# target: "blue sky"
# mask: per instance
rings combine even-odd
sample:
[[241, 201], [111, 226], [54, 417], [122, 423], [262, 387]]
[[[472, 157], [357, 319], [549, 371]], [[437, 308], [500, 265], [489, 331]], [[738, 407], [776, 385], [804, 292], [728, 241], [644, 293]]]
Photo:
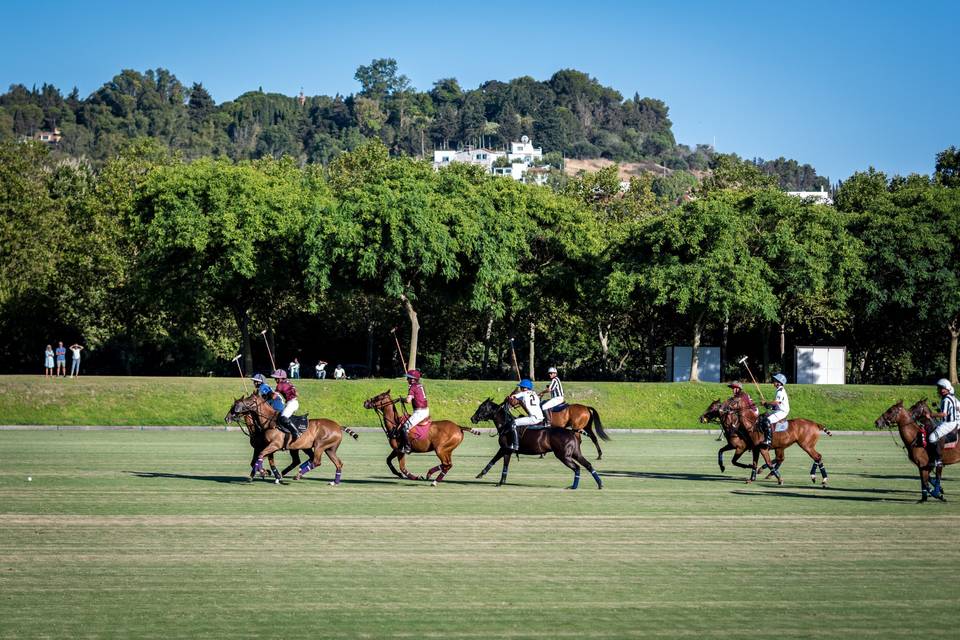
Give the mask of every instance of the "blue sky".
[[811, 164], [834, 181], [871, 166], [891, 174], [931, 173], [937, 151], [960, 143], [960, 64], [955, 49], [960, 3], [860, 1], [790, 3], [770, 2], [581, 2], [526, 0], [511, 2], [261, 2], [77, 2], [0, 0], [5, 27], [0, 44], [0, 85], [53, 83], [66, 93], [75, 85], [86, 96], [123, 69], [169, 68], [185, 85], [201, 81], [219, 103], [256, 88], [288, 94], [346, 94], [356, 91], [355, 68], [376, 58], [392, 56], [418, 89], [427, 90], [437, 78], [455, 77], [468, 89], [490, 79], [506, 80], [527, 74], [544, 81], [560, 68], [576, 68], [625, 94], [656, 97], [667, 102], [678, 141], [689, 144], [716, 142], [717, 150], [770, 159], [781, 155]]

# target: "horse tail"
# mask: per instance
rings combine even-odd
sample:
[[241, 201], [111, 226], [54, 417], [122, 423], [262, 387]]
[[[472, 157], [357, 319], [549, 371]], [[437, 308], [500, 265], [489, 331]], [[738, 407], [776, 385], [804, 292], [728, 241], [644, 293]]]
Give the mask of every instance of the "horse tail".
[[832, 437], [832, 434], [825, 426], [818, 423], [815, 423], [819, 430], [823, 431], [827, 435]]
[[482, 435], [482, 433], [478, 430], [474, 428], [457, 425], [461, 430], [463, 432], [469, 432], [475, 435]]
[[352, 437], [356, 440], [358, 439], [359, 435], [354, 431], [348, 427], [342, 427], [342, 430]]
[[595, 425], [595, 429], [598, 436], [605, 441], [609, 441], [610, 438], [603, 428], [599, 413], [594, 407], [588, 407], [591, 416], [587, 426]]

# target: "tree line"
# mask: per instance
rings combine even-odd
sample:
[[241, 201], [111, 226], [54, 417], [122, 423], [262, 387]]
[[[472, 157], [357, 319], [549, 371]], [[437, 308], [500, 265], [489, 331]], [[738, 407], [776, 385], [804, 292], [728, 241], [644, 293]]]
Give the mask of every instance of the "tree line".
[[231, 373], [231, 357], [242, 352], [246, 370], [267, 368], [261, 330], [282, 362], [297, 355], [308, 368], [313, 358], [361, 365], [372, 374], [393, 375], [401, 369], [390, 330], [398, 327], [409, 361], [435, 377], [510, 377], [510, 338], [514, 338], [526, 375], [555, 364], [569, 377], [585, 379], [662, 380], [666, 345], [718, 345], [728, 357], [727, 377], [737, 376], [736, 357], [746, 354], [763, 363], [762, 375], [791, 370], [792, 345], [845, 344], [852, 382], [903, 383], [956, 375], [957, 340], [960, 335], [957, 260], [960, 243], [960, 195], [955, 148], [940, 153], [933, 176], [887, 176], [872, 169], [856, 173], [839, 186], [835, 208], [789, 197], [752, 162], [723, 154], [713, 157], [710, 174], [680, 201], [651, 175], [635, 179], [622, 191], [615, 166], [544, 188], [486, 175], [477, 166], [455, 165], [435, 171], [428, 162], [392, 154], [376, 139], [336, 156], [326, 166], [270, 156], [251, 160], [189, 159], [150, 139], [139, 139], [99, 166], [58, 158], [40, 143], [0, 142], [0, 366], [6, 372], [39, 370], [43, 345], [57, 339], [85, 342], [90, 354], [84, 365], [102, 373], [182, 374]]
[[[45, 83], [38, 89], [13, 84], [0, 98], [0, 139], [18, 139], [58, 128], [63, 136], [54, 153], [89, 160], [96, 166], [115, 156], [132, 138], [149, 137], [186, 158], [225, 157], [234, 160], [289, 156], [301, 163], [327, 163], [340, 153], [356, 149], [365, 139], [380, 139], [394, 155], [429, 156], [434, 149], [461, 148], [466, 145], [502, 147], [526, 134], [545, 150], [548, 162], [559, 168], [563, 157], [612, 159], [619, 161], [653, 161], [680, 172], [706, 170], [714, 153], [710, 145], [689, 146], [675, 142], [668, 106], [661, 100], [637, 95], [627, 98], [579, 70], [562, 70], [542, 82], [526, 76], [506, 82], [491, 80], [472, 90], [462, 88], [454, 77], [437, 80], [429, 91], [417, 91], [399, 70], [396, 60], [378, 59], [357, 69], [355, 76], [362, 90], [348, 96], [289, 96], [255, 90], [218, 105], [200, 82], [188, 87], [167, 70], [124, 70], [84, 99], [75, 87], [65, 98], [58, 88]], [[762, 164], [764, 171], [780, 177], [782, 188], [812, 186], [817, 178], [814, 168], [781, 158]]]

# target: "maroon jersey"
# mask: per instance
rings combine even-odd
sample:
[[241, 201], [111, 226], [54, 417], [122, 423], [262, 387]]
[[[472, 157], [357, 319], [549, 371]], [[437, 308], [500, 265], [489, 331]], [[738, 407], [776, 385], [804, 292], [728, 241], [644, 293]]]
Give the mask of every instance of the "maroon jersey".
[[738, 397], [742, 398], [743, 406], [748, 409], [756, 413], [758, 411], [756, 406], [750, 395], [745, 392], [741, 390]]
[[282, 395], [287, 403], [288, 402], [297, 397], [297, 392], [295, 387], [286, 380], [283, 380], [277, 383], [276, 391]]
[[428, 401], [422, 384], [418, 383], [410, 385], [407, 398], [411, 403], [414, 409], [424, 409], [428, 407]]

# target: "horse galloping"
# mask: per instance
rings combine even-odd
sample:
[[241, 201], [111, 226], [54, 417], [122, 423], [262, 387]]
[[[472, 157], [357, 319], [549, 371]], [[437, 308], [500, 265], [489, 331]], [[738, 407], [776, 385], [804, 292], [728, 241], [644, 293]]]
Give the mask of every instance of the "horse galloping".
[[[722, 435], [726, 440], [726, 444], [717, 451], [717, 459], [721, 472], [725, 472], [725, 466], [723, 460], [723, 454], [727, 451], [735, 451], [731, 463], [737, 467], [750, 469], [751, 465], [737, 462], [751, 446], [746, 437], [746, 433], [740, 424], [737, 414], [727, 406], [728, 402], [716, 398], [699, 418], [700, 423], [716, 422], [720, 425]], [[779, 467], [784, 458], [782, 449], [777, 449], [775, 464]]]
[[[570, 489], [578, 489], [580, 477], [580, 465], [586, 468], [596, 481], [599, 489], [603, 487], [601, 478], [581, 452], [577, 432], [555, 426], [540, 428], [520, 428], [518, 454], [531, 455], [541, 455], [551, 451], [566, 466], [574, 471], [574, 479]], [[481, 421], [492, 420], [497, 427], [499, 450], [476, 477], [481, 479], [499, 459], [503, 459], [500, 481], [496, 485], [501, 486], [506, 483], [509, 467], [510, 456], [513, 452], [509, 447], [511, 438], [507, 425], [507, 401], [497, 404], [489, 397], [478, 408], [471, 418], [471, 422], [475, 424]]]
[[[926, 403], [923, 399], [908, 410], [902, 405], [904, 401], [900, 400], [885, 411], [875, 422], [875, 428], [886, 429], [896, 426], [910, 461], [918, 467], [921, 485], [921, 502], [926, 502], [929, 495], [945, 501], [940, 481], [940, 467], [935, 483], [930, 485], [930, 470], [931, 460], [926, 444], [925, 431], [922, 425], [917, 422], [917, 418], [923, 419], [923, 407]], [[960, 446], [943, 450], [942, 462], [944, 466], [960, 462]], [[929, 418], [929, 407], [925, 415]]]
[[[257, 444], [262, 441], [262, 430], [257, 429], [253, 416], [249, 413], [241, 415], [233, 413], [233, 406], [223, 419], [227, 423], [234, 421], [238, 423], [243, 433], [247, 435], [254, 450], [253, 458], [251, 460], [251, 469], [255, 464], [258, 450], [266, 446]], [[275, 483], [279, 483], [282, 478], [291, 470], [301, 464], [299, 450], [289, 450], [292, 462], [281, 471], [277, 470], [274, 458], [274, 453], [270, 453], [267, 457], [271, 473]], [[312, 458], [313, 454], [312, 449], [304, 449], [308, 456]], [[260, 474], [261, 478], [266, 477], [266, 471], [261, 469]], [[244, 422], [239, 422], [242, 417]]]
[[611, 440], [603, 428], [599, 413], [594, 407], [573, 403], [567, 403], [565, 407], [559, 411], [548, 409], [545, 413], [553, 427], [568, 428], [586, 433], [596, 447], [598, 455], [598, 460], [602, 459], [602, 451], [598, 439]]
[[[250, 416], [257, 436], [250, 435], [255, 450], [251, 468], [250, 479], [263, 468], [263, 458], [285, 448], [291, 451], [297, 450], [312, 451], [310, 459], [301, 464], [295, 479], [299, 480], [308, 472], [322, 464], [322, 454], [326, 454], [337, 470], [334, 479], [330, 484], [334, 486], [340, 485], [343, 465], [336, 453], [345, 432], [357, 440], [358, 434], [332, 420], [324, 418], [308, 419], [305, 431], [295, 438], [279, 430], [276, 421], [279, 413], [257, 393], [235, 401], [231, 410], [227, 415], [228, 421], [238, 416]], [[275, 482], [279, 483], [280, 479], [273, 467]]]
[[[435, 452], [441, 463], [430, 469], [425, 476], [415, 476], [406, 469], [405, 454], [400, 452], [396, 431], [402, 426], [404, 420], [394, 406], [399, 400], [391, 399], [389, 390], [364, 401], [364, 408], [375, 410], [380, 419], [382, 428], [387, 436], [392, 451], [385, 461], [392, 473], [398, 477], [413, 480], [430, 480], [433, 473], [440, 472], [432, 483], [435, 487], [452, 468], [452, 452], [459, 446], [463, 439], [463, 432], [467, 431], [480, 436], [480, 432], [468, 427], [462, 427], [449, 420], [432, 420], [425, 438], [408, 438], [411, 451], [417, 453]], [[398, 459], [400, 470], [396, 469], [391, 461]]]

